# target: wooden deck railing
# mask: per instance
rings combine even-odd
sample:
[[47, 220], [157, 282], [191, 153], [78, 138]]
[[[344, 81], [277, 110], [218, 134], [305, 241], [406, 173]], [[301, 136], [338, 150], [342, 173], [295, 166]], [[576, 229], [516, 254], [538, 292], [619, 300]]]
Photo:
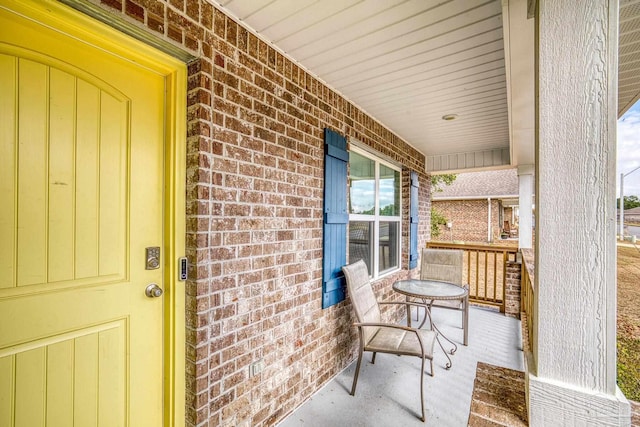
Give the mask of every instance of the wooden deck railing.
[[533, 335], [534, 299], [534, 255], [532, 249], [522, 249], [522, 256], [521, 291], [521, 318], [523, 325], [523, 349], [526, 351], [531, 351], [534, 337]]
[[469, 285], [469, 294], [470, 302], [490, 305], [499, 307], [501, 312], [505, 312], [506, 271], [507, 261], [515, 261], [518, 248], [509, 246], [477, 245], [446, 243], [442, 242], [428, 242], [427, 247], [431, 248], [454, 249], [462, 249], [464, 253], [464, 274]]

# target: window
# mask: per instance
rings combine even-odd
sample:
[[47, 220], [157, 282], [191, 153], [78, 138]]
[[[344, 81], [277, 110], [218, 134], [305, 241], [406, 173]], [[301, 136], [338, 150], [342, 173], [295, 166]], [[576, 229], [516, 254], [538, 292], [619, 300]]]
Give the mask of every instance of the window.
[[349, 162], [349, 235], [348, 258], [350, 263], [363, 259], [367, 265], [370, 273], [373, 277], [377, 277], [386, 272], [398, 269], [400, 265], [401, 204], [400, 195], [400, 170], [394, 166], [358, 149], [352, 149]]

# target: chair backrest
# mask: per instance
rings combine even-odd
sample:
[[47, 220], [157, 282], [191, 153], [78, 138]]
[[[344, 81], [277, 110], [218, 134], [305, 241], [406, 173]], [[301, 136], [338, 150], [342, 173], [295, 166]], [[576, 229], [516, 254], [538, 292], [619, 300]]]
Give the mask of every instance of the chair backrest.
[[422, 250], [421, 263], [420, 278], [424, 280], [428, 279], [433, 280], [444, 281], [463, 286], [463, 250], [436, 249], [426, 248]]
[[[358, 322], [372, 322], [379, 323], [381, 319], [379, 307], [375, 295], [371, 286], [367, 266], [363, 260], [359, 260], [354, 263], [342, 267], [346, 280], [348, 293], [355, 311]], [[368, 342], [371, 337], [375, 334], [377, 328], [364, 328], [364, 343]]]

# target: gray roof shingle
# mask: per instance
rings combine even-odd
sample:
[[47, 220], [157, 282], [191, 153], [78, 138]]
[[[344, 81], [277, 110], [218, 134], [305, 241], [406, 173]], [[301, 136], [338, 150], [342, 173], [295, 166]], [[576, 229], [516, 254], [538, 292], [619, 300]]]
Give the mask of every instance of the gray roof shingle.
[[500, 170], [464, 173], [457, 174], [456, 180], [449, 186], [445, 185], [441, 186], [442, 192], [432, 192], [432, 200], [458, 198], [467, 198], [508, 197], [519, 197], [519, 189], [518, 178], [516, 169], [505, 169]]

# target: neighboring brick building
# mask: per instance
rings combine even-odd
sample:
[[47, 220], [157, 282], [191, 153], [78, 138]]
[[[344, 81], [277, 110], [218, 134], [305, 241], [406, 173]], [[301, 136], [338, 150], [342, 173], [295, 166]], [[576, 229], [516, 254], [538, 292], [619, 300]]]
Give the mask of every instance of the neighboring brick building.
[[451, 185], [442, 187], [442, 191], [432, 193], [432, 207], [447, 219], [448, 224], [440, 227], [440, 234], [437, 239], [443, 241], [485, 242], [493, 242], [499, 240], [503, 237], [513, 237], [515, 233], [508, 234], [505, 225], [512, 229], [517, 229], [518, 221], [518, 197], [519, 193], [517, 171], [513, 169], [466, 173], [458, 174], [456, 179]]

